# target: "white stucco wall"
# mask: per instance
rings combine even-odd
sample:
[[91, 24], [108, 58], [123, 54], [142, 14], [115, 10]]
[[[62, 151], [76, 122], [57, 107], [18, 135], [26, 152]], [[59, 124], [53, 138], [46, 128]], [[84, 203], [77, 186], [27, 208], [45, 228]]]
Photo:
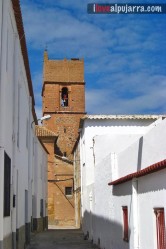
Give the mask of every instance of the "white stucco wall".
[[35, 203], [33, 213], [34, 211], [34, 218], [40, 218], [40, 200], [43, 199], [44, 203], [44, 218], [47, 214], [47, 210], [45, 209], [46, 205], [45, 204], [47, 201], [47, 154], [45, 153], [43, 153], [43, 148], [37, 138], [35, 140], [35, 153], [34, 172], [34, 179], [33, 183], [34, 187], [34, 193]]
[[[137, 230], [139, 241], [138, 240], [139, 248], [143, 249], [148, 248], [157, 248], [156, 220], [154, 212], [154, 208], [164, 208], [166, 214], [166, 204], [165, 200], [166, 190], [166, 185], [165, 181], [166, 171], [164, 168], [163, 170], [141, 177], [137, 179], [138, 189], [138, 215], [137, 219], [138, 223], [138, 232]], [[119, 177], [132, 173], [145, 168], [166, 158], [166, 147], [165, 136], [166, 120], [163, 120], [160, 124], [155, 127], [146, 134], [145, 134], [141, 140], [142, 148], [140, 145], [140, 140], [130, 146], [119, 154], [118, 166], [119, 170]], [[125, 183], [123, 183], [118, 186], [114, 186], [115, 192], [120, 186], [123, 190], [124, 184]], [[120, 196], [119, 200], [123, 198], [123, 193], [122, 191]], [[131, 223], [131, 227], [132, 235], [134, 232], [132, 226], [133, 224]], [[132, 248], [132, 240], [130, 240], [130, 248]], [[120, 203], [117, 203], [116, 208], [120, 207]], [[131, 180], [127, 183], [131, 185]], [[126, 201], [127, 204], [127, 198]], [[137, 214], [134, 215], [137, 216]]]
[[[113, 248], [118, 249], [127, 248], [125, 249], [136, 248], [135, 235], [137, 231], [135, 229], [137, 223], [141, 221], [135, 219], [135, 207], [138, 200], [133, 193], [133, 185], [132, 181], [113, 187], [108, 186], [108, 182], [116, 179], [122, 176], [127, 172], [132, 173], [131, 171], [134, 161], [137, 168], [140, 162], [144, 162], [144, 167], [146, 167], [145, 161], [152, 162], [158, 159], [164, 160], [164, 147], [157, 157], [157, 150], [159, 150], [162, 143], [160, 137], [164, 128], [164, 121], [161, 120], [154, 122], [147, 122], [147, 120], [140, 125], [139, 121], [132, 122], [130, 127], [130, 121], [121, 124], [121, 120], [117, 121], [116, 126], [108, 127], [105, 125], [105, 121], [102, 120], [103, 124], [103, 127], [98, 127], [98, 121], [92, 123], [85, 120], [84, 128], [82, 132], [81, 143], [82, 148], [81, 152], [82, 164], [81, 170], [82, 180], [82, 204], [83, 226], [83, 230], [85, 234], [89, 232], [89, 239], [92, 239], [97, 244], [100, 239], [100, 247], [107, 249]], [[122, 206], [128, 206], [129, 224], [129, 244], [123, 240], [123, 217]], [[153, 223], [155, 218], [154, 215], [152, 206], [155, 206], [155, 201], [157, 204], [157, 191], [154, 192], [155, 200], [149, 209], [149, 211], [153, 215], [147, 219], [151, 218]], [[147, 154], [148, 147], [155, 140], [153, 136], [155, 136], [160, 141], [154, 149], [150, 148], [148, 157]], [[154, 248], [155, 238], [148, 248]], [[147, 196], [142, 195], [142, 202], [146, 200]], [[152, 151], [155, 151], [154, 155], [149, 158]], [[140, 154], [144, 156], [143, 160], [139, 158]], [[146, 241], [146, 235], [141, 239]], [[143, 211], [143, 206], [140, 214], [140, 218]], [[141, 184], [142, 188], [144, 186], [142, 182]], [[139, 182], [138, 185], [140, 189]], [[143, 226], [143, 218], [142, 221]]]
[[123, 151], [119, 153], [118, 157], [119, 173], [119, 177], [121, 177], [128, 174], [144, 168], [150, 166], [150, 165], [163, 160], [166, 158], [166, 142], [165, 138], [166, 134], [166, 120], [163, 120], [163, 121], [152, 129], [140, 139]]
[[[34, 133], [34, 127], [30, 127], [33, 119], [30, 93], [20, 44], [20, 40], [18, 35], [12, 3], [10, 0], [0, 0], [0, 115], [1, 119], [0, 126], [0, 205], [0, 247], [1, 247], [3, 239], [12, 233], [16, 233], [16, 229], [18, 229], [25, 225], [25, 223], [30, 223], [32, 214], [32, 195], [34, 195], [34, 188], [33, 183], [39, 181], [34, 176], [35, 159], [38, 166], [40, 164], [42, 172], [42, 178], [39, 182], [38, 194], [40, 198], [46, 200], [47, 190], [46, 192], [47, 184], [46, 173], [47, 161], [47, 154], [35, 136]], [[11, 160], [11, 197], [10, 216], [4, 217], [3, 213], [4, 191], [4, 155], [5, 151]], [[33, 137], [37, 140], [36, 145], [38, 152], [38, 157], [36, 161], [35, 157], [37, 156], [33, 154]], [[13, 207], [13, 195], [16, 195], [16, 207]], [[25, 202], [25, 191], [28, 191], [27, 199]], [[38, 205], [39, 200], [38, 199], [36, 205]]]
[[94, 165], [93, 150], [93, 138], [97, 135], [109, 135], [107, 134], [114, 135], [128, 135], [130, 140], [130, 135], [135, 135], [140, 136], [144, 134], [150, 129], [151, 129], [150, 124], [151, 124], [156, 120], [151, 120], [145, 119], [147, 120], [86, 120], [84, 121], [84, 125], [81, 134], [81, 155], [82, 153], [81, 161], [82, 165], [85, 164], [87, 172], [88, 170], [91, 173], [86, 175], [86, 185], [91, 185], [94, 181], [94, 171], [92, 166]]

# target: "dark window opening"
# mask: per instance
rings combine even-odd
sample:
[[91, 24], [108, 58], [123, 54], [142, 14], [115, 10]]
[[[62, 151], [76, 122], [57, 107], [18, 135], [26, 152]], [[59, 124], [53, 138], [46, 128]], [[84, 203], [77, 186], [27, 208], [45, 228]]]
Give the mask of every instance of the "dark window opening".
[[129, 207], [126, 206], [122, 207], [123, 213], [123, 240], [127, 242], [128, 242], [128, 208]]
[[63, 152], [61, 150], [58, 146], [56, 142], [54, 144], [54, 154], [58, 155], [62, 157], [63, 156]]
[[66, 133], [66, 128], [64, 128], [64, 133]]
[[7, 154], [5, 152], [4, 159], [4, 217], [10, 216], [10, 186], [11, 170], [11, 160]]
[[65, 195], [67, 196], [71, 196], [72, 194], [72, 187], [65, 187]]
[[65, 153], [64, 151], [63, 156], [66, 157], [67, 155], [66, 151]]
[[165, 223], [164, 212], [164, 208], [155, 208], [154, 210], [156, 217], [156, 225], [157, 241], [157, 249], [162, 249], [166, 248], [166, 238]]
[[40, 216], [43, 217], [44, 217], [44, 200], [42, 198], [40, 201]]
[[62, 89], [61, 98], [61, 106], [65, 107], [68, 106], [68, 88], [67, 87], [63, 87]]

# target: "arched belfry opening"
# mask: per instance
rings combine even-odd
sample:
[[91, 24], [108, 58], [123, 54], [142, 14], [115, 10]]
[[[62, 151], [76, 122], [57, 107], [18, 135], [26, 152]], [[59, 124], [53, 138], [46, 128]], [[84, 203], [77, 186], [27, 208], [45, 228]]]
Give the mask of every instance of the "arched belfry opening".
[[67, 87], [63, 87], [62, 89], [61, 96], [61, 106], [67, 107], [68, 105], [68, 88]]

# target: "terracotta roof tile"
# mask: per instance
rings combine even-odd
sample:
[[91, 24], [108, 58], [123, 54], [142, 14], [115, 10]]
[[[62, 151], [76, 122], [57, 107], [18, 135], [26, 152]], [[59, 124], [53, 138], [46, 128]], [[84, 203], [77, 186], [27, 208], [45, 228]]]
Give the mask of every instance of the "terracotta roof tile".
[[134, 178], [138, 178], [144, 176], [148, 174], [150, 174], [163, 169], [166, 168], [166, 158], [165, 160], [158, 162], [141, 170], [127, 175], [116, 180], [109, 183], [107, 184], [110, 185], [116, 185], [132, 180]]
[[22, 15], [20, 5], [20, 1], [18, 0], [12, 0], [13, 7], [16, 23], [19, 36], [21, 49], [23, 57], [23, 59], [25, 67], [26, 74], [28, 82], [28, 84], [30, 95], [32, 98], [32, 109], [33, 117], [35, 121], [36, 125], [37, 123], [37, 119], [34, 106], [35, 106], [35, 103], [33, 89], [31, 78], [29, 63], [27, 48], [26, 43], [25, 34], [23, 24]]
[[58, 137], [57, 134], [50, 130], [45, 127], [41, 126], [35, 126], [35, 133], [37, 137], [54, 137], [54, 138]]

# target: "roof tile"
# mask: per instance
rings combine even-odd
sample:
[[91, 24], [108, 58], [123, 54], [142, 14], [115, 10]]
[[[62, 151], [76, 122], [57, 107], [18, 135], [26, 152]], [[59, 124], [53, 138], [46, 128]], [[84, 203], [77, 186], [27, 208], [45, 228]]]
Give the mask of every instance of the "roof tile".
[[53, 138], [58, 137], [58, 135], [52, 131], [46, 128], [47, 127], [39, 126], [35, 126], [35, 133], [37, 137], [55, 137]]
[[166, 158], [165, 160], [158, 162], [141, 170], [127, 175], [116, 180], [109, 183], [107, 184], [110, 185], [116, 185], [132, 180], [134, 178], [138, 178], [144, 176], [148, 174], [150, 174], [163, 169], [166, 168]]

